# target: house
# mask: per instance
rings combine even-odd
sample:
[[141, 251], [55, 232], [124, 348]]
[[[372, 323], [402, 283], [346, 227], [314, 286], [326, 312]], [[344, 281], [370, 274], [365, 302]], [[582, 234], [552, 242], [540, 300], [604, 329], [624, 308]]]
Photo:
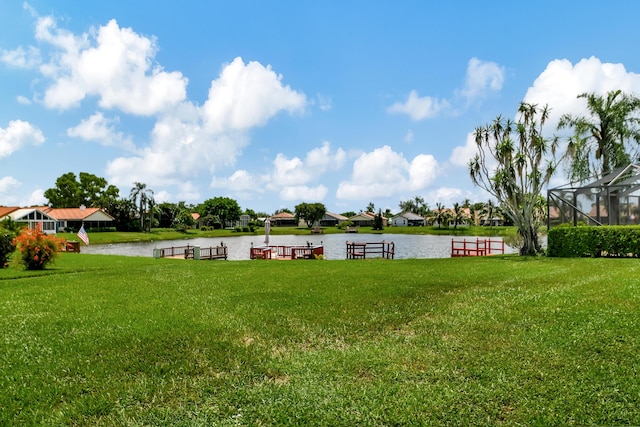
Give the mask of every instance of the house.
[[[369, 212], [362, 212], [358, 214], [349, 218], [350, 221], [356, 226], [374, 226], [374, 221], [376, 214]], [[382, 216], [383, 227], [388, 227], [388, 220], [386, 217]]]
[[425, 218], [419, 215], [412, 212], [404, 212], [391, 218], [391, 226], [425, 226]]
[[57, 221], [56, 230], [61, 232], [65, 232], [70, 230], [77, 231], [84, 225], [85, 229], [91, 228], [95, 229], [112, 227], [114, 218], [101, 208], [87, 208], [83, 207], [75, 208], [59, 208], [41, 207], [42, 211]]
[[38, 228], [46, 234], [55, 234], [57, 220], [37, 207], [24, 208], [14, 207], [0, 207], [0, 221], [6, 218], [8, 218], [17, 223], [21, 223], [26, 224], [29, 229], [34, 229]]
[[329, 212], [326, 212], [324, 216], [320, 221], [320, 226], [336, 226], [348, 220], [348, 218], [342, 215]]
[[277, 214], [270, 217], [271, 226], [298, 226], [298, 222], [293, 214], [286, 212], [281, 212]]

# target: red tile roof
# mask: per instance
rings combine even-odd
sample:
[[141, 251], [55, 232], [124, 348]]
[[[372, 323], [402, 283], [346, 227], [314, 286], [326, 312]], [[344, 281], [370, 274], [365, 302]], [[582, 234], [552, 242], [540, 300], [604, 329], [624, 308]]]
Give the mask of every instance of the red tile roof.
[[77, 208], [48, 208], [44, 212], [53, 217], [60, 220], [81, 220], [85, 219], [101, 209], [97, 208], [87, 208], [83, 209]]
[[18, 209], [19, 209], [18, 207], [14, 207], [0, 206], [0, 218], [1, 218], [13, 212]]

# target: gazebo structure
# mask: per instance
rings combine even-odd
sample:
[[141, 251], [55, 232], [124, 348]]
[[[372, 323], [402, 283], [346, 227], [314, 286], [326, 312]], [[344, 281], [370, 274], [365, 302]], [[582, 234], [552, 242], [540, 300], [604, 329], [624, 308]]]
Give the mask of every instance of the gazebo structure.
[[635, 225], [640, 224], [640, 164], [632, 164], [616, 169], [607, 175], [584, 185], [569, 184], [548, 190], [547, 197], [547, 208], [548, 228], [562, 224], [581, 225]]

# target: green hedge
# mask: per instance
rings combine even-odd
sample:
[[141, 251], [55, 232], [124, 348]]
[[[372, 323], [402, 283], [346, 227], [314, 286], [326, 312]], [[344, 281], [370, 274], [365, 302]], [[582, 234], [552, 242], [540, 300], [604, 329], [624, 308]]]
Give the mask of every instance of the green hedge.
[[562, 226], [548, 230], [548, 246], [547, 255], [553, 257], [599, 257], [603, 256], [616, 257], [640, 257], [640, 226]]

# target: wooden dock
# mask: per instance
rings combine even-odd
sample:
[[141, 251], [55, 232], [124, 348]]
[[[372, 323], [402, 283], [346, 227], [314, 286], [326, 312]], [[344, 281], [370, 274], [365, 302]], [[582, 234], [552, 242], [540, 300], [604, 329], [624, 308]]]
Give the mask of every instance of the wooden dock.
[[393, 259], [395, 255], [395, 246], [393, 242], [354, 242], [346, 241], [346, 255], [347, 259], [355, 259], [378, 258]]
[[61, 247], [61, 250], [65, 252], [69, 252], [80, 253], [80, 242], [76, 241], [72, 241], [66, 240]]
[[268, 246], [252, 246], [250, 249], [250, 259], [264, 259], [283, 260], [306, 259], [317, 259], [324, 256], [324, 246], [320, 245], [311, 245], [289, 246], [282, 245], [274, 246]]
[[458, 240], [452, 239], [451, 253], [451, 257], [476, 256], [484, 256], [496, 254], [504, 254], [504, 241], [502, 240], [481, 239], [471, 240]]
[[196, 245], [190, 245], [156, 249], [154, 249], [154, 258], [179, 258], [184, 259], [207, 260], [227, 259], [228, 255], [228, 249], [226, 245], [223, 244], [220, 246], [201, 247]]

